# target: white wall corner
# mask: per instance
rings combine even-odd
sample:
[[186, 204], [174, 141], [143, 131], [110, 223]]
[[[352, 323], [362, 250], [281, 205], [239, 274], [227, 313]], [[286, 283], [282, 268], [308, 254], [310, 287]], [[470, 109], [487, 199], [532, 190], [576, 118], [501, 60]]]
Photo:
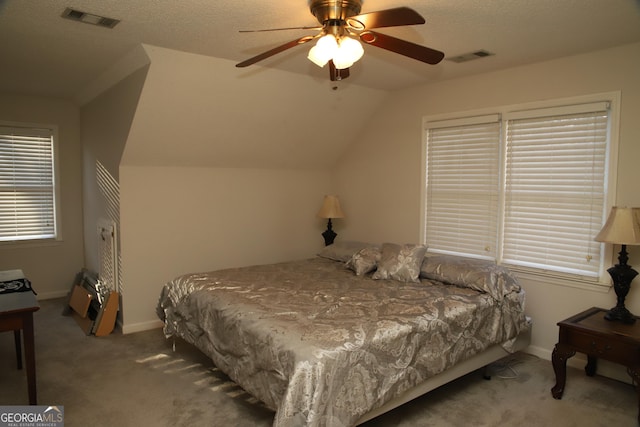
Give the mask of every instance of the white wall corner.
[[83, 88], [75, 98], [75, 102], [81, 106], [87, 103], [137, 70], [150, 64], [150, 59], [146, 52], [145, 48], [142, 44], [135, 47], [88, 84], [85, 88]]

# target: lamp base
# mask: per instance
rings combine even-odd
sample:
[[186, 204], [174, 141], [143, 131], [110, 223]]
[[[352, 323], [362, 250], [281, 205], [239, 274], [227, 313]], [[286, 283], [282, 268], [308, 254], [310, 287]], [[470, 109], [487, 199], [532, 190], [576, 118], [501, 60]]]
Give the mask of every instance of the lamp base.
[[629, 310], [624, 307], [620, 307], [616, 306], [608, 311], [607, 312], [604, 317], [607, 320], [620, 322], [626, 324], [631, 324], [635, 323], [636, 319], [634, 315], [629, 312]]
[[324, 238], [325, 242], [325, 246], [327, 246], [333, 244], [336, 236], [337, 236], [337, 234], [331, 230], [325, 230], [322, 234], [322, 235]]
[[327, 229], [322, 234], [323, 237], [325, 241], [325, 246], [327, 246], [333, 244], [334, 240], [337, 235], [332, 229], [332, 225], [331, 218], [328, 219]]
[[626, 245], [622, 244], [618, 259], [620, 262], [607, 270], [612, 279], [614, 288], [617, 298], [617, 303], [615, 307], [608, 311], [605, 315], [605, 320], [616, 321], [627, 324], [633, 324], [636, 319], [625, 307], [625, 299], [630, 289], [632, 280], [639, 274], [627, 264], [628, 256], [626, 249]]

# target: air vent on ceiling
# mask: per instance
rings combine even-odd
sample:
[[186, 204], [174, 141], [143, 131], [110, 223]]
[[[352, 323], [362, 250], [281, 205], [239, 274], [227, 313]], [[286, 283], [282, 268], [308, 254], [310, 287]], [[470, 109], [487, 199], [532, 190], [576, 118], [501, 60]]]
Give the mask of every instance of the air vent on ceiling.
[[70, 8], [66, 8], [61, 17], [81, 22], [99, 26], [108, 28], [112, 28], [120, 22], [120, 20], [111, 18], [104, 17], [97, 15], [84, 12]]
[[449, 58], [446, 59], [457, 63], [465, 62], [485, 57], [494, 55], [494, 54], [485, 50], [476, 51], [464, 54]]

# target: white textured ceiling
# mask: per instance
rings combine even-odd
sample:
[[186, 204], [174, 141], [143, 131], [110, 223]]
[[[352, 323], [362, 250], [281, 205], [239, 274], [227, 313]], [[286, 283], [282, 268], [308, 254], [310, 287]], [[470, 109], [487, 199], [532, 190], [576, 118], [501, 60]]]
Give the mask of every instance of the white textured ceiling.
[[[0, 0], [0, 92], [4, 92], [73, 98], [100, 73], [140, 43], [227, 59], [238, 62], [286, 42], [314, 32], [306, 29], [261, 33], [238, 33], [239, 29], [257, 29], [317, 25], [305, 0], [129, 0]], [[494, 56], [460, 64], [445, 60], [435, 67], [366, 45], [364, 58], [351, 68], [351, 83], [379, 89], [393, 90], [438, 80], [494, 70], [640, 41], [640, 0], [364, 0], [362, 13], [402, 6], [411, 7], [425, 17], [427, 24], [419, 26], [386, 28], [379, 31], [442, 51], [449, 57], [483, 49], [493, 52]], [[306, 59], [309, 44], [291, 49], [245, 69], [237, 69], [237, 73], [248, 73], [267, 67], [328, 78], [328, 71], [317, 67]], [[66, 7], [122, 20], [113, 30], [71, 21], [60, 17]]]

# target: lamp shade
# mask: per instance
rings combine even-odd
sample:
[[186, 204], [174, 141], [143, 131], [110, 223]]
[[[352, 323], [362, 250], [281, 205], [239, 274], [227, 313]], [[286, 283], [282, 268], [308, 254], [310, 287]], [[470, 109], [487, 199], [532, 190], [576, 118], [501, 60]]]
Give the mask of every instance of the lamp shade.
[[625, 245], [640, 245], [640, 208], [627, 208], [613, 207], [610, 212], [607, 220], [600, 232], [596, 235], [595, 240], [601, 242]]
[[320, 218], [344, 218], [344, 213], [342, 212], [338, 198], [334, 195], [326, 195], [324, 197], [323, 204], [317, 215]]

